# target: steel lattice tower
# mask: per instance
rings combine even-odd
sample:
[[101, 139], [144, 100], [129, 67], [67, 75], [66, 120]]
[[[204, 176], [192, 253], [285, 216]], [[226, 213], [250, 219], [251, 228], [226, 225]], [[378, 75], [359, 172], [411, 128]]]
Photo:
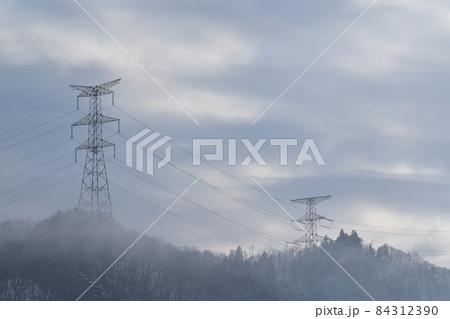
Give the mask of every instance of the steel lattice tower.
[[331, 195], [326, 196], [310, 197], [292, 200], [292, 202], [306, 204], [306, 211], [305, 215], [294, 221], [304, 225], [303, 230], [306, 232], [303, 236], [295, 240], [291, 243], [298, 245], [305, 244], [305, 248], [311, 250], [314, 246], [316, 242], [320, 241], [323, 238], [317, 234], [317, 225], [318, 221], [322, 220], [326, 220], [330, 221], [332, 220], [316, 213], [316, 204], [322, 201], [329, 199]]
[[107, 141], [103, 140], [102, 128], [102, 124], [105, 123], [117, 121], [119, 131], [119, 119], [102, 115], [101, 96], [103, 95], [112, 94], [112, 103], [114, 106], [114, 92], [109, 89], [117, 84], [120, 79], [93, 86], [70, 85], [72, 89], [81, 91], [77, 98], [77, 109], [79, 109], [79, 97], [89, 97], [89, 114], [82, 119], [72, 124], [72, 138], [73, 136], [73, 127], [87, 125], [88, 127], [88, 139], [75, 149], [75, 157], [78, 150], [87, 150], [78, 207], [87, 211], [93, 214], [97, 214], [101, 216], [112, 216], [112, 212], [109, 188], [106, 170], [105, 158], [103, 148], [113, 146], [115, 155], [115, 145]]

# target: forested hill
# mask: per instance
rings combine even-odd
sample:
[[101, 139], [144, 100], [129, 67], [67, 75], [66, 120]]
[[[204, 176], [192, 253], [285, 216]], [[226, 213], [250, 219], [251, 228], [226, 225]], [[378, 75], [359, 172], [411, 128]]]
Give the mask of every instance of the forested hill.
[[[271, 249], [253, 256], [239, 247], [227, 254], [175, 247], [158, 239], [145, 236], [83, 297], [83, 300], [368, 300], [367, 296], [320, 248], [308, 253], [292, 247], [281, 251]], [[81, 211], [69, 211], [59, 212], [50, 218], [39, 222], [10, 221], [0, 224], [0, 300], [75, 300], [123, 251], [139, 234], [125, 229], [115, 221], [89, 217]], [[322, 246], [377, 300], [450, 300], [450, 270], [431, 265], [415, 255], [398, 250], [386, 245], [375, 250], [369, 245], [365, 245], [355, 232], [349, 235], [342, 231], [336, 241], [326, 238]]]

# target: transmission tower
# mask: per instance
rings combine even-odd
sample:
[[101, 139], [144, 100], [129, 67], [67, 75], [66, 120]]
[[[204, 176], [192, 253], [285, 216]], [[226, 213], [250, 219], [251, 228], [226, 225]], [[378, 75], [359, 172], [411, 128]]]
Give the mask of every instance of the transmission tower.
[[75, 153], [75, 160], [77, 160], [77, 151], [87, 149], [78, 207], [87, 211], [93, 214], [97, 214], [101, 216], [112, 216], [112, 210], [103, 148], [113, 146], [115, 155], [115, 145], [107, 141], [103, 140], [102, 128], [102, 124], [105, 123], [117, 121], [119, 130], [119, 119], [106, 116], [102, 114], [101, 97], [103, 95], [112, 94], [112, 103], [114, 106], [114, 92], [109, 89], [117, 84], [120, 79], [93, 86], [70, 85], [72, 89], [81, 91], [77, 98], [77, 109], [79, 109], [79, 98], [84, 97], [89, 97], [89, 114], [82, 119], [74, 123], [71, 128], [73, 137], [73, 127], [87, 125], [88, 127], [88, 139], [76, 148]]
[[314, 246], [316, 242], [320, 241], [323, 238], [317, 234], [317, 225], [320, 220], [327, 220], [331, 222], [332, 220], [325, 217], [316, 213], [316, 204], [322, 201], [329, 199], [331, 195], [326, 196], [310, 197], [292, 200], [292, 202], [306, 204], [306, 212], [303, 216], [296, 220], [294, 220], [291, 222], [303, 224], [302, 230], [306, 233], [301, 237], [297, 239], [290, 243], [298, 245], [305, 244], [305, 249], [311, 250]]

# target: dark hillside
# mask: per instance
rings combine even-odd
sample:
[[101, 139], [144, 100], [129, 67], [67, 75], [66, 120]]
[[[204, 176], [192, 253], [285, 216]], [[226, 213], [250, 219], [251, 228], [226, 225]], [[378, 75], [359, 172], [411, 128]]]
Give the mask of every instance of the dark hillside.
[[[280, 251], [270, 249], [253, 257], [239, 247], [227, 254], [175, 247], [159, 239], [145, 236], [83, 297], [83, 300], [367, 300], [368, 298], [342, 270], [321, 250], [317, 248], [311, 252], [291, 248]], [[57, 212], [54, 216], [40, 222], [10, 221], [0, 224], [0, 300], [75, 300], [123, 251], [140, 234], [125, 229], [116, 221], [90, 217], [82, 211]], [[326, 238], [322, 245], [350, 274], [378, 300], [450, 300], [450, 270], [428, 264], [417, 255], [406, 253], [385, 245], [376, 250], [364, 244], [355, 232], [349, 235], [342, 231], [336, 240]]]

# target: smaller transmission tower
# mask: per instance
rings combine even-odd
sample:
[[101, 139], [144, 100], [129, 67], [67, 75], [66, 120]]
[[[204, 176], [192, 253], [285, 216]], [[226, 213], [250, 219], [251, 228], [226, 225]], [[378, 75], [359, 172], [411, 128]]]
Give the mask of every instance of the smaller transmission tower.
[[103, 95], [112, 94], [112, 103], [114, 106], [114, 92], [109, 89], [117, 84], [120, 79], [93, 86], [71, 85], [71, 88], [81, 91], [77, 98], [77, 109], [79, 109], [79, 97], [89, 97], [89, 113], [82, 119], [72, 125], [72, 138], [73, 136], [73, 127], [87, 125], [88, 127], [88, 139], [75, 149], [75, 157], [78, 150], [86, 150], [86, 157], [81, 188], [78, 207], [84, 209], [92, 214], [97, 214], [101, 216], [112, 216], [111, 202], [104, 155], [103, 148], [113, 146], [115, 149], [115, 145], [107, 141], [103, 140], [102, 128], [102, 124], [105, 123], [117, 121], [119, 126], [119, 119], [102, 115], [101, 96]]
[[305, 248], [309, 250], [313, 248], [316, 243], [323, 238], [317, 234], [317, 225], [320, 220], [324, 220], [333, 221], [325, 217], [316, 213], [316, 204], [322, 201], [329, 199], [331, 195], [327, 196], [309, 197], [292, 200], [292, 202], [297, 203], [301, 203], [306, 204], [306, 214], [292, 222], [296, 222], [304, 225], [303, 230], [306, 232], [303, 236], [297, 239], [290, 243], [298, 245], [305, 244]]

